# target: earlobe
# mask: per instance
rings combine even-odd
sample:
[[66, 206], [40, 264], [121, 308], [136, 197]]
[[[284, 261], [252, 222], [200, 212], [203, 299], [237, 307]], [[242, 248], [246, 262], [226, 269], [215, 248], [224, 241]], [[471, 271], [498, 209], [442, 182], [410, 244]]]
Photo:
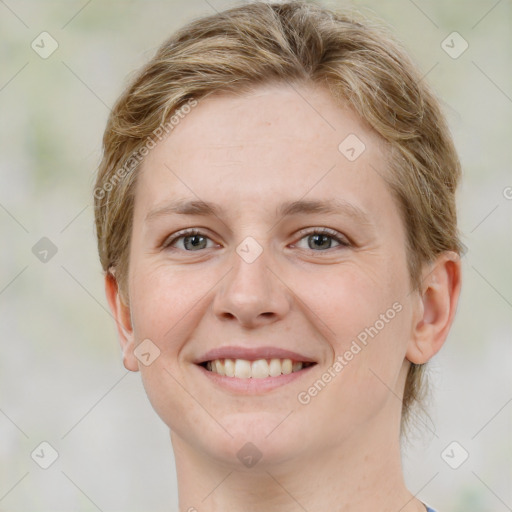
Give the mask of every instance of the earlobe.
[[435, 262], [424, 270], [423, 287], [418, 293], [418, 305], [410, 341], [407, 349], [406, 358], [414, 364], [424, 364], [438, 352], [444, 344], [453, 321], [460, 293], [461, 283], [461, 267], [460, 258], [455, 252], [447, 251], [438, 256]]
[[134, 333], [131, 318], [131, 314], [129, 306], [125, 305], [121, 297], [117, 281], [114, 275], [110, 271], [105, 274], [105, 290], [108, 303], [115, 320], [120, 344], [123, 354], [123, 363], [126, 369], [134, 372], [139, 370], [138, 362], [134, 354]]

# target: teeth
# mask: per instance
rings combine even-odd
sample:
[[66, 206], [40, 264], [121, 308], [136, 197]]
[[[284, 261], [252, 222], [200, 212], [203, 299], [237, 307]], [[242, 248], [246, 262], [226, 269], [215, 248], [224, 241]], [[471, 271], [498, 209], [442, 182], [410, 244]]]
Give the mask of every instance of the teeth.
[[282, 373], [286, 375], [292, 373], [292, 361], [289, 359], [284, 359], [281, 364], [282, 369]]
[[269, 372], [271, 377], [275, 377], [281, 375], [281, 361], [278, 359], [271, 359], [270, 361], [269, 368]]
[[259, 378], [276, 377], [282, 374], [287, 375], [293, 372], [300, 371], [304, 366], [303, 362], [293, 361], [290, 359], [269, 359], [271, 360], [261, 359], [252, 361], [241, 359], [217, 359], [212, 361], [208, 361], [206, 365], [206, 369], [223, 376], [242, 378], [244, 379], [251, 378]]
[[225, 375], [224, 365], [219, 361], [217, 360], [213, 361], [212, 362], [212, 370], [221, 375]]
[[[224, 362], [224, 367], [225, 375], [229, 377], [234, 377], [235, 375], [235, 363], [234, 361], [230, 359], [226, 359]], [[220, 365], [221, 366], [222, 366], [222, 362], [220, 360], [216, 360]]]
[[251, 377], [253, 378], [265, 378], [269, 376], [269, 365], [265, 359], [261, 359], [251, 362], [251, 369], [252, 370]]
[[292, 365], [292, 372], [298, 371], [298, 370], [302, 369], [302, 363], [300, 362], [296, 362], [295, 360]]
[[240, 378], [250, 378], [251, 376], [251, 363], [246, 360], [239, 359], [235, 360], [235, 377]]

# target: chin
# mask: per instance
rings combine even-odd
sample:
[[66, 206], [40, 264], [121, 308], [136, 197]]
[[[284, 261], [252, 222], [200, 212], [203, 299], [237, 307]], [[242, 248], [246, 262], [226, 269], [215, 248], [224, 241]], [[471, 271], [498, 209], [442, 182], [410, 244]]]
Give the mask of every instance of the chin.
[[287, 417], [290, 411], [268, 412], [257, 411], [257, 412], [239, 412], [215, 417], [226, 430], [217, 424], [215, 428], [210, 421], [192, 424], [170, 425], [171, 430], [199, 452], [219, 464], [242, 471], [246, 469], [253, 471], [269, 469], [292, 460], [302, 453], [307, 449], [311, 449], [311, 443], [305, 441], [305, 432], [301, 429], [297, 429], [296, 423], [291, 420], [292, 414]]

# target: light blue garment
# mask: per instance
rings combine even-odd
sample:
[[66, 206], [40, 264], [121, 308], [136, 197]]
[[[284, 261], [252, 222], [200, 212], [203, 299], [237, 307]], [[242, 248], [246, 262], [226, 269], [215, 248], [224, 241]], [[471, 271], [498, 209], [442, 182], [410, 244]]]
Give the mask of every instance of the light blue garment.
[[437, 512], [437, 511], [431, 508], [427, 505], [425, 505], [427, 508], [427, 512]]

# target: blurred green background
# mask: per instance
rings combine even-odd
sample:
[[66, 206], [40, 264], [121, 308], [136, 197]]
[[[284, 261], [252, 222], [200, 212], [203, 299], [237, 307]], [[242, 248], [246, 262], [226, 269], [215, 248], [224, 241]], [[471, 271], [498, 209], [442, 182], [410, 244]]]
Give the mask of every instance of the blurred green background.
[[[92, 193], [94, 174], [100, 158], [100, 143], [109, 109], [136, 68], [149, 59], [163, 40], [187, 21], [238, 4], [224, 0], [134, 1], [28, 1], [0, 0], [0, 226], [3, 249], [0, 254], [0, 325], [2, 339], [0, 365], [0, 511], [177, 511], [176, 476], [167, 429], [150, 407], [138, 375], [125, 372], [113, 322], [107, 308], [93, 228]], [[441, 99], [463, 164], [464, 178], [458, 197], [460, 225], [468, 251], [463, 260], [464, 284], [457, 317], [447, 343], [429, 365], [433, 394], [428, 423], [404, 449], [403, 464], [409, 489], [440, 512], [498, 512], [512, 510], [512, 270], [512, 142], [512, 1], [473, 1], [411, 0], [338, 2], [331, 0], [324, 6], [348, 5], [386, 20], [409, 51]], [[440, 454], [455, 440], [470, 454], [458, 469], [451, 469]], [[470, 46], [456, 59], [441, 44], [455, 30]], [[44, 440], [57, 450], [59, 457], [46, 471], [35, 463]], [[36, 256], [41, 247], [48, 251], [46, 263]], [[59, 48], [46, 57], [54, 44]]]

